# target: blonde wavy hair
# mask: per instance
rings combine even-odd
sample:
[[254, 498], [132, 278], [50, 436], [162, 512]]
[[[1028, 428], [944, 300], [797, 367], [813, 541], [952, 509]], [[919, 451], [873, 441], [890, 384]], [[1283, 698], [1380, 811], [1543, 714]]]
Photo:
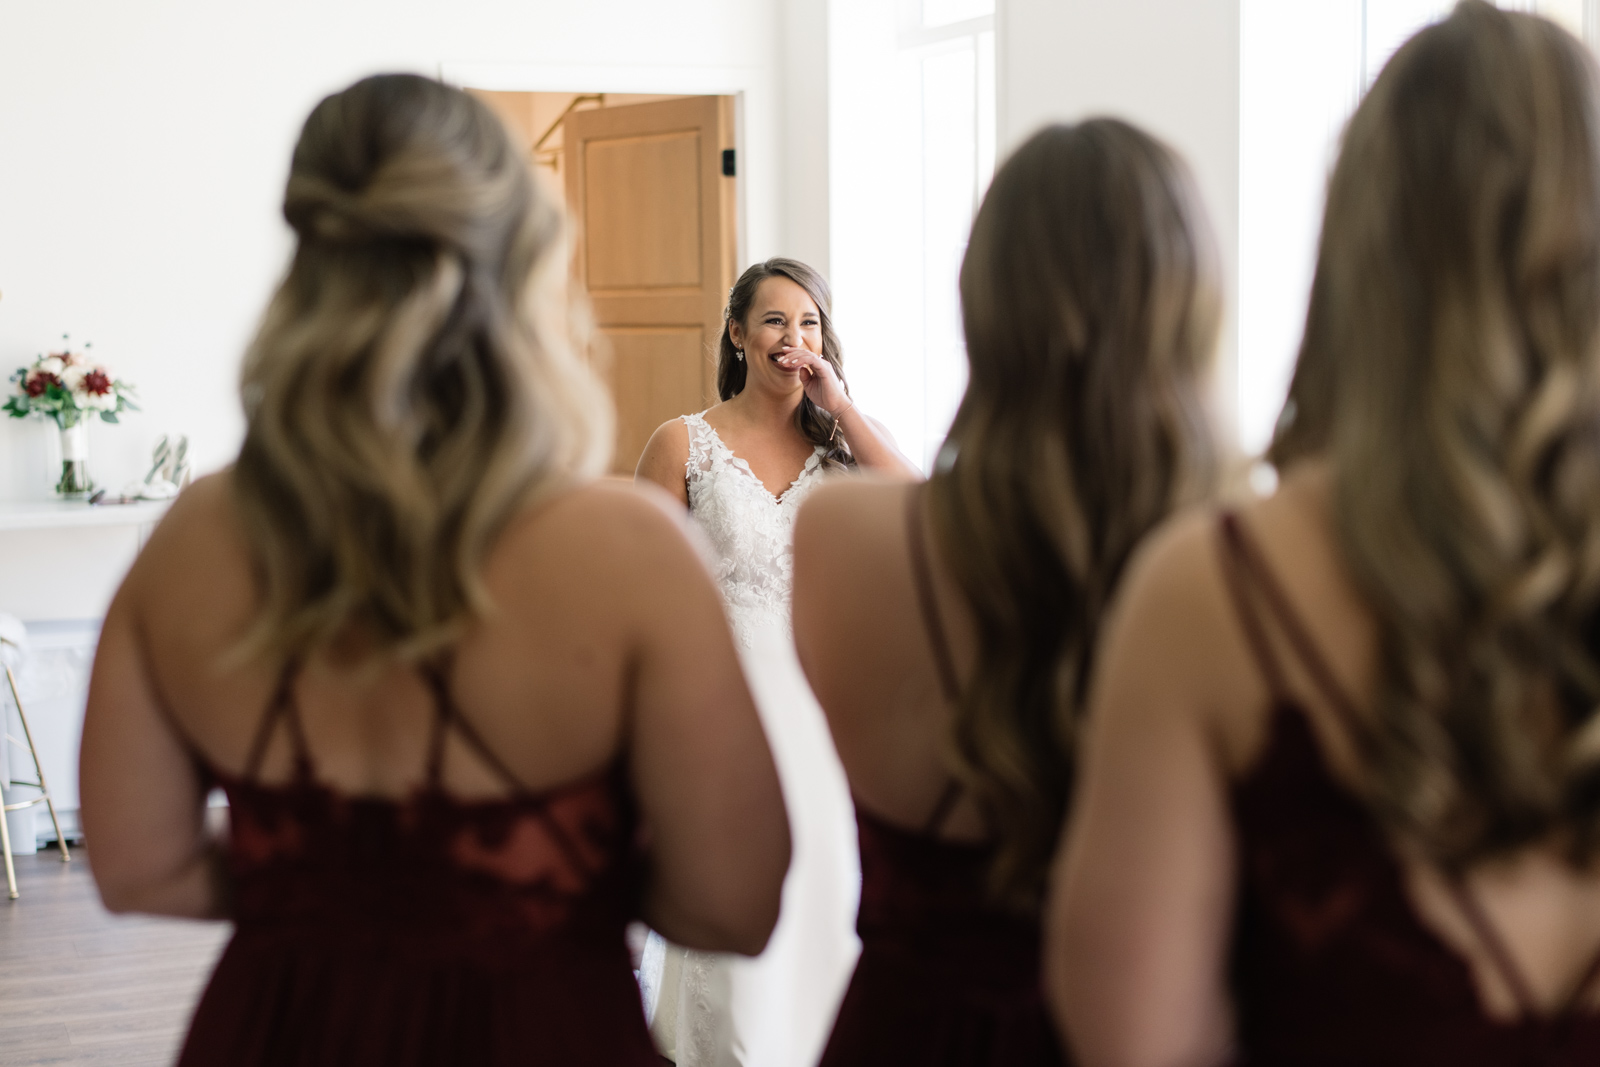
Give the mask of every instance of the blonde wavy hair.
[[250, 655], [297, 655], [357, 627], [380, 652], [413, 659], [451, 642], [468, 620], [491, 609], [479, 575], [486, 554], [513, 513], [560, 486], [602, 471], [608, 456], [612, 415], [602, 387], [574, 351], [554, 291], [566, 264], [562, 219], [489, 109], [462, 91], [411, 74], [369, 77], [323, 100], [309, 116], [293, 154], [282, 212], [299, 239], [292, 263], [244, 360], [241, 388], [248, 427], [231, 479], [258, 572], [262, 609], [241, 650]]
[[1377, 814], [1450, 870], [1558, 835], [1580, 860], [1593, 854], [1600, 817], [1600, 336], [1600, 98], [1593, 59], [1582, 45], [1549, 21], [1467, 0], [1448, 19], [1415, 35], [1391, 60], [1350, 122], [1331, 182], [1303, 348], [1270, 457], [1280, 466], [1319, 453], [1333, 462], [1337, 530], [1348, 565], [1378, 620], [1380, 659], [1373, 726], [1360, 740], [1369, 800]]
[[998, 841], [989, 881], [995, 899], [1021, 912], [1037, 909], [1071, 791], [1071, 760], [1094, 646], [1110, 600], [1135, 545], [1178, 506], [1203, 497], [1214, 483], [1218, 459], [1204, 397], [1221, 317], [1218, 270], [1208, 225], [1188, 170], [1174, 153], [1138, 128], [1110, 118], [1044, 129], [1022, 145], [997, 173], [976, 218], [960, 278], [970, 380], [927, 492], [934, 538], [975, 620], [977, 664], [959, 699], [949, 745], [950, 765]]

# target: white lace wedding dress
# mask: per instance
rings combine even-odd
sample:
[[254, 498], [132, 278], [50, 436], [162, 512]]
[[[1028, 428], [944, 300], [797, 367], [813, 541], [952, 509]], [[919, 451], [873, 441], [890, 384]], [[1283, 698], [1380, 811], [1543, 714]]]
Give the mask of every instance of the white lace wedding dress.
[[820, 447], [786, 491], [775, 497], [700, 415], [685, 416], [690, 445], [686, 471], [690, 508], [710, 544], [732, 631], [777, 764], [790, 820], [792, 853], [779, 922], [764, 953], [754, 959], [682, 949], [650, 934], [639, 973], [646, 1012], [659, 1048], [683, 1067], [812, 1067], [820, 1053], [860, 948], [853, 929], [859, 889], [859, 860], [849, 791], [821, 710], [808, 688], [793, 651], [789, 610], [793, 571], [792, 530], [797, 509], [822, 478]]

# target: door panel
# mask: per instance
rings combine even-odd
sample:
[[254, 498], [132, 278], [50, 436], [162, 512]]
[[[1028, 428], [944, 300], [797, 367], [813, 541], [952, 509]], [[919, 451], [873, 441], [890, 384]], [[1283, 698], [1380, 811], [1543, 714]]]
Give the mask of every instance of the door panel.
[[610, 358], [606, 376], [616, 404], [618, 423], [617, 456], [626, 457], [629, 474], [653, 431], [662, 423], [689, 412], [701, 410], [706, 366], [704, 332], [699, 325], [686, 327], [627, 327], [602, 329], [600, 333], [609, 344]]
[[612, 347], [608, 374], [619, 411], [614, 473], [631, 474], [650, 435], [662, 421], [706, 408], [715, 401], [713, 346], [720, 337], [725, 296], [733, 281], [735, 181], [721, 173], [722, 150], [732, 147], [732, 97], [689, 97], [670, 101], [572, 112], [565, 121], [563, 136], [566, 195], [579, 226], [573, 278], [589, 295], [599, 333]]
[[698, 130], [648, 137], [591, 140], [585, 144], [585, 203], [609, 205], [609, 209], [586, 214], [587, 286], [592, 295], [608, 290], [650, 288], [698, 288], [702, 278], [700, 248], [700, 135]]

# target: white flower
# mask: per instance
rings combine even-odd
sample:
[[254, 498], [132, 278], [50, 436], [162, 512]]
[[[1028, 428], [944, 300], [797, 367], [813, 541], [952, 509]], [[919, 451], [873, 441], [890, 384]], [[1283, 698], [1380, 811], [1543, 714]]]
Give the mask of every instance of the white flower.
[[61, 373], [61, 379], [63, 387], [72, 392], [78, 394], [84, 393], [84, 379], [89, 372], [90, 368], [81, 364], [73, 364], [66, 367]]
[[61, 359], [55, 356], [51, 356], [41, 361], [38, 368], [41, 373], [59, 377], [63, 372], [65, 365]]

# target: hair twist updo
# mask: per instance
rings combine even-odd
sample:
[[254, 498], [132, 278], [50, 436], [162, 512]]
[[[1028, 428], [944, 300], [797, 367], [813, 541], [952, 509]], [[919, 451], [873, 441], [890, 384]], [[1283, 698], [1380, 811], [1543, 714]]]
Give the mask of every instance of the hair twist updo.
[[559, 319], [542, 299], [565, 269], [561, 218], [491, 111], [465, 93], [414, 75], [384, 75], [366, 79], [322, 101], [308, 119], [293, 155], [282, 212], [299, 239], [292, 264], [245, 359], [241, 383], [249, 423], [234, 477], [263, 586], [263, 614], [244, 646], [252, 653], [297, 653], [330, 640], [348, 625], [359, 625], [378, 647], [409, 657], [436, 648], [488, 606], [477, 575], [484, 555], [507, 518], [540, 492], [603, 467], [610, 438], [610, 411], [597, 380], [549, 324]]

